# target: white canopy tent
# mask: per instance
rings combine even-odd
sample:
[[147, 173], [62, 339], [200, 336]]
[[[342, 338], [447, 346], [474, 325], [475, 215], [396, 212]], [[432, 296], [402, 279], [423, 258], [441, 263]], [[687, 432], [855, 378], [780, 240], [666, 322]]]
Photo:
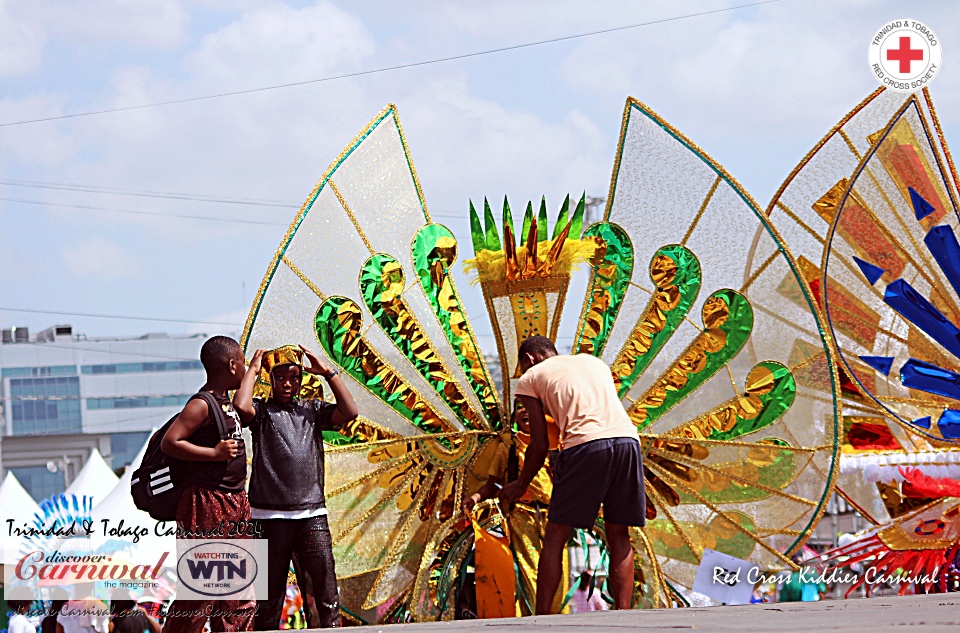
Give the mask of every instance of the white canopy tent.
[[93, 525], [98, 538], [107, 540], [119, 538], [125, 540], [130, 540], [129, 536], [103, 536], [103, 520], [108, 520], [108, 527], [119, 529], [121, 519], [124, 529], [133, 528], [147, 528], [148, 533], [138, 540], [135, 554], [137, 561], [154, 562], [164, 551], [176, 552], [176, 541], [174, 536], [156, 536], [157, 522], [146, 513], [137, 508], [131, 494], [131, 481], [133, 472], [139, 467], [147, 447], [148, 439], [124, 474], [110, 493], [95, 505], [92, 513]]
[[66, 491], [68, 495], [73, 494], [79, 497], [85, 496], [92, 497], [94, 506], [106, 499], [116, 486], [119, 479], [106, 462], [97, 449], [93, 450], [86, 463]]
[[21, 528], [25, 523], [32, 526], [34, 513], [40, 513], [40, 507], [23, 487], [13, 473], [8, 471], [0, 487], [0, 531], [0, 542], [3, 548], [3, 564], [16, 564], [19, 560], [17, 554], [24, 539], [16, 536], [8, 536], [7, 521], [12, 519], [15, 527]]

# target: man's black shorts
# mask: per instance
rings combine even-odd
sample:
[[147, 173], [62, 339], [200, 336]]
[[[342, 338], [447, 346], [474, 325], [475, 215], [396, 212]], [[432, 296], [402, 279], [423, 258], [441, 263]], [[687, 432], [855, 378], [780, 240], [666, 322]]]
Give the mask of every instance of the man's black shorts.
[[605, 523], [642, 527], [645, 523], [645, 499], [642, 460], [639, 441], [633, 438], [622, 437], [595, 440], [563, 450], [553, 462], [554, 486], [549, 508], [549, 522], [585, 529], [594, 526], [602, 502]]

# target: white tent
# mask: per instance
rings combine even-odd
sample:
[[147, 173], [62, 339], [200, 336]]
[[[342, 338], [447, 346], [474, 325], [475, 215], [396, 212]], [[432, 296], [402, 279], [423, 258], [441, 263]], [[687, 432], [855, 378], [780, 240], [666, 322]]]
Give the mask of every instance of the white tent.
[[[175, 536], [157, 536], [156, 532], [157, 522], [146, 513], [137, 508], [131, 494], [131, 481], [133, 472], [139, 467], [147, 447], [148, 439], [111, 492], [94, 507], [92, 514], [93, 524], [98, 538], [108, 540], [113, 539], [130, 540], [130, 536], [112, 536], [103, 534], [103, 520], [106, 519], [110, 528], [120, 528], [122, 519], [124, 531], [131, 528], [146, 528], [149, 533], [140, 538], [136, 546], [136, 556], [138, 561], [152, 562], [165, 551], [176, 552]], [[171, 522], [170, 527], [175, 527]]]
[[94, 505], [103, 501], [116, 486], [119, 479], [102, 457], [97, 448], [93, 450], [86, 463], [66, 491], [68, 495], [73, 494], [79, 497], [85, 496], [93, 498]]
[[15, 536], [8, 536], [7, 521], [13, 519], [15, 527], [22, 528], [25, 523], [32, 526], [34, 513], [39, 513], [40, 509], [38, 505], [20, 483], [12, 472], [8, 471], [0, 487], [0, 531], [0, 541], [3, 547], [2, 564], [16, 564], [20, 558], [16, 555], [19, 551], [22, 538]]

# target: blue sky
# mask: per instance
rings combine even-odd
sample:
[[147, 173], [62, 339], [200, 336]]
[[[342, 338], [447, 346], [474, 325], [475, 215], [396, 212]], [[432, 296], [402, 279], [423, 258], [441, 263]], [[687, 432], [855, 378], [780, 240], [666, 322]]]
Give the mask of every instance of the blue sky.
[[[467, 200], [510, 198], [514, 210], [544, 194], [555, 211], [566, 194], [606, 195], [625, 98], [632, 95], [650, 105], [722, 163], [763, 204], [798, 160], [839, 118], [877, 86], [867, 65], [867, 46], [875, 30], [892, 17], [921, 19], [936, 31], [944, 47], [943, 69], [931, 88], [949, 140], [960, 137], [960, 4], [943, 2], [904, 3], [867, 0], [784, 0], [771, 4], [464, 60], [256, 94], [0, 129], [0, 180], [63, 183], [136, 192], [151, 191], [282, 201], [298, 207], [338, 152], [386, 103], [396, 102], [430, 210], [459, 235], [462, 255], [468, 253]], [[0, 0], [0, 123], [297, 81], [453, 55], [717, 9], [738, 4], [712, 0], [575, 2], [526, 0], [475, 2], [297, 2], [141, 0]], [[0, 185], [0, 307], [241, 322], [295, 208], [227, 204]], [[232, 328], [0, 312], [0, 324], [39, 328], [66, 321], [88, 335], [123, 335], [157, 331], [207, 331]], [[477, 330], [490, 332], [481, 301], [460, 279]], [[15, 202], [11, 199], [158, 213], [148, 216]], [[243, 224], [173, 218], [169, 214], [248, 220], [267, 224]]]

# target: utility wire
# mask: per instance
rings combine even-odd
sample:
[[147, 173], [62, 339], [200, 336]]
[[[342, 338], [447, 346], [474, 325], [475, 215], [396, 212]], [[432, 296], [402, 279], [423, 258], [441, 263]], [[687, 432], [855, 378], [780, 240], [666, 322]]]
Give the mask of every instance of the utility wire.
[[0, 185], [93, 193], [153, 198], [158, 198], [217, 203], [293, 208], [300, 208], [299, 204], [286, 201], [228, 197], [222, 196], [211, 196], [196, 194], [150, 191], [138, 191], [97, 186], [35, 181], [0, 179]]
[[[278, 226], [287, 227], [290, 223], [280, 222], [270, 222], [229, 218], [145, 211], [137, 211], [86, 205], [81, 205], [4, 197], [0, 197], [0, 201], [15, 203], [98, 211], [125, 214], [170, 218], [176, 218], [219, 222], [269, 226]], [[468, 219], [467, 215], [449, 214], [431, 212], [431, 217], [450, 219]], [[281, 206], [279, 205], [266, 205], [270, 206]]]
[[404, 69], [419, 67], [562, 42], [671, 22], [701, 16], [730, 12], [740, 9], [779, 2], [784, 0], [763, 0], [761, 1], [718, 9], [693, 13], [617, 27], [485, 50], [433, 59], [354, 72], [301, 81], [165, 101], [32, 119], [0, 123], [0, 127], [7, 127], [90, 116], [208, 100], [289, 88]]
[[223, 326], [240, 327], [242, 324], [232, 323], [178, 319], [168, 318], [138, 317], [137, 316], [71, 312], [29, 309], [6, 307], [0, 307], [0, 311], [39, 314], [44, 314], [64, 316], [71, 316], [114, 319], [127, 320], [157, 322], [164, 322]]
[[68, 208], [72, 209], [87, 210], [135, 215], [208, 221], [212, 221], [220, 223], [235, 223], [268, 226], [288, 226], [288, 223], [269, 222], [231, 218], [224, 218], [145, 211], [124, 210], [94, 206], [59, 203], [42, 201], [0, 197], [0, 201], [15, 203]]

